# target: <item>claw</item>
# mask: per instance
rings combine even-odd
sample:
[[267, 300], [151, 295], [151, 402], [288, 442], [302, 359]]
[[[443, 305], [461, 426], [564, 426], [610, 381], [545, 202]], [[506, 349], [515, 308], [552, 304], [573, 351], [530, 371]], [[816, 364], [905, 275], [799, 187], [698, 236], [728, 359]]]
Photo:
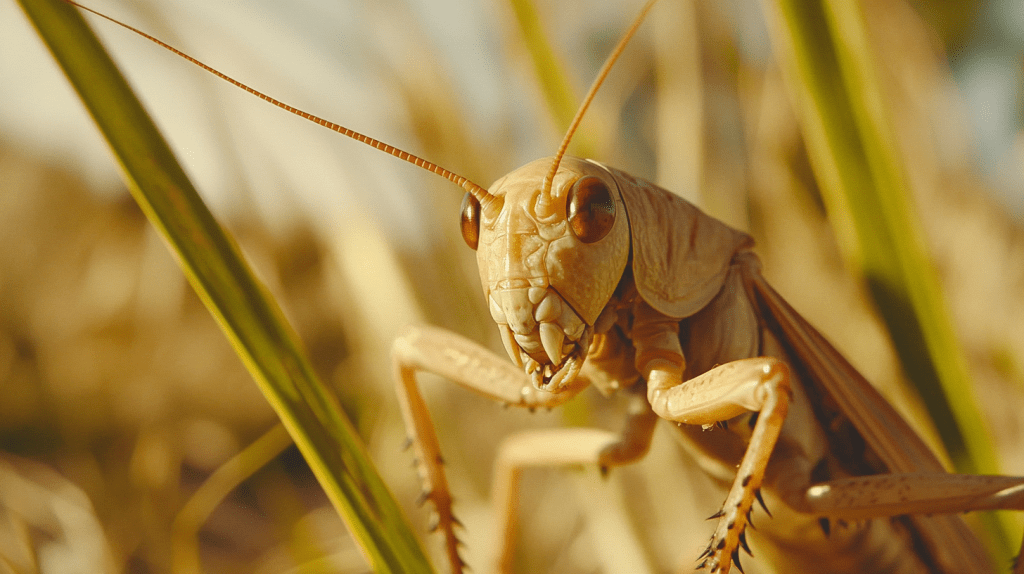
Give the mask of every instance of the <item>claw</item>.
[[746, 531], [740, 533], [739, 537], [739, 541], [742, 547], [747, 554], [752, 557], [752, 552], [750, 548], [746, 539]]
[[767, 508], [765, 504], [761, 494], [760, 489], [755, 490], [755, 495], [757, 500], [760, 504], [769, 517], [773, 517], [771, 513]]
[[737, 547], [732, 553], [732, 561], [735, 565], [737, 569], [742, 573], [740, 574], [745, 574], [743, 570], [742, 566], [740, 562], [740, 557], [739, 550]]
[[564, 358], [562, 351], [564, 339], [564, 334], [559, 326], [553, 323], [542, 323], [538, 326], [542, 345], [546, 353], [554, 366], [560, 365]]
[[514, 335], [510, 327], [504, 324], [500, 324], [498, 325], [502, 343], [505, 348], [507, 353], [517, 367], [523, 368], [523, 362], [521, 350], [514, 339]]

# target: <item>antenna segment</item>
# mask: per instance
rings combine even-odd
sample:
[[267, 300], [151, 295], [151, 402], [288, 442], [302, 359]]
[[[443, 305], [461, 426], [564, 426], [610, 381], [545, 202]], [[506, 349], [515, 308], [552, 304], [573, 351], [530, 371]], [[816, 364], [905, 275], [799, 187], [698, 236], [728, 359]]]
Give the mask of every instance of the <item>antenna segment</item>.
[[462, 176], [424, 159], [381, 141], [289, 105], [257, 90], [221, 72], [151, 35], [132, 26], [71, 0], [64, 0], [68, 3], [128, 30], [154, 43], [223, 80], [273, 105], [293, 114], [362, 143], [447, 179], [463, 188], [480, 202], [482, 209], [486, 210], [495, 202], [496, 198], [479, 185]]
[[550, 193], [554, 177], [557, 172], [560, 162], [566, 151], [572, 138], [597, 92], [619, 57], [644, 20], [646, 16], [657, 0], [649, 0], [606, 60], [588, 91], [569, 127], [555, 155], [550, 169], [543, 181], [541, 200], [546, 203], [550, 201]]

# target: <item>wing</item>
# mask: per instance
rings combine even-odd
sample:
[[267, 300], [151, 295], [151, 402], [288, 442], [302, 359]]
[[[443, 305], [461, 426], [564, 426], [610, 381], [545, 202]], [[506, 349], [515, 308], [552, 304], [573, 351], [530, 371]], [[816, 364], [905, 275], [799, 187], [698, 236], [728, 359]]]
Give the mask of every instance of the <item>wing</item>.
[[[815, 329], [792, 308], [767, 282], [760, 273], [758, 262], [752, 261], [750, 265], [743, 265], [745, 287], [768, 327], [786, 347], [793, 360], [801, 363], [798, 369], [805, 372], [809, 383], [819, 392], [831, 397], [863, 437], [869, 448], [894, 472], [946, 472], [941, 462], [905, 420], [853, 366]], [[933, 559], [943, 572], [989, 572], [990, 559], [978, 540], [959, 516], [950, 515], [910, 516]]]

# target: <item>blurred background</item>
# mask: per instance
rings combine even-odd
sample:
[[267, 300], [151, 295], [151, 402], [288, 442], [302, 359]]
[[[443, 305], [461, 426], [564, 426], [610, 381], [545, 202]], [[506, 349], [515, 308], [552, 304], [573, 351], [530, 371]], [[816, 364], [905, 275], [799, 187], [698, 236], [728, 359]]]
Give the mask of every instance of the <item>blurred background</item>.
[[[0, 571], [35, 572], [214, 572], [364, 572], [368, 569], [294, 447], [273, 429], [276, 417], [124, 187], [110, 152], [14, 2], [0, 2], [0, 403]], [[321, 377], [335, 389], [418, 532], [425, 532], [430, 510], [414, 507], [418, 487], [392, 388], [388, 347], [399, 327], [414, 321], [434, 322], [502, 351], [479, 290], [474, 257], [457, 232], [460, 190], [445, 181], [270, 107], [119, 28], [91, 20], [215, 213], [226, 224], [296, 326]], [[586, 118], [580, 140], [595, 158], [676, 191], [718, 218], [755, 235], [769, 280], [933, 438], [913, 393], [906, 391], [886, 333], [838, 253], [757, 3], [662, 0], [623, 56]], [[276, 98], [426, 157], [485, 186], [522, 163], [553, 153], [565, 126], [550, 113], [509, 6], [502, 1], [95, 1], [89, 6], [131, 23]], [[1004, 473], [1024, 475], [1020, 448], [1024, 386], [1024, 141], [1021, 137], [1024, 9], [1011, 0], [864, 3], [920, 217]], [[710, 536], [721, 495], [689, 465], [665, 424], [648, 459], [601, 480], [593, 469], [526, 474], [518, 558], [521, 572], [666, 572], [689, 568]], [[569, 424], [619, 428], [622, 406], [589, 390], [560, 411], [532, 414], [504, 408], [426, 376], [422, 385], [435, 414], [466, 542], [465, 559], [480, 572], [495, 551], [488, 497], [494, 451], [501, 438], [518, 429]], [[546, 3], [536, 8], [578, 99], [641, 5], [638, 1]], [[207, 479], [254, 442], [233, 475], [242, 483], [223, 499], [193, 498]], [[745, 561], [747, 572], [772, 572], [769, 563]]]

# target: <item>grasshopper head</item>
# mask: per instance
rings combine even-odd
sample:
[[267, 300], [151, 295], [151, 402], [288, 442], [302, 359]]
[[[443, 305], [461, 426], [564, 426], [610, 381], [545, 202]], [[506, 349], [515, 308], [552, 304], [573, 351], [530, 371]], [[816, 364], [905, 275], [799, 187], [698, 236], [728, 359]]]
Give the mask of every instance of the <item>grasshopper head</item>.
[[549, 195], [542, 194], [543, 179], [552, 162], [549, 158], [532, 162], [498, 180], [488, 191], [497, 200], [485, 210], [468, 193], [462, 209], [462, 231], [467, 243], [476, 250], [483, 290], [511, 361], [524, 368], [538, 389], [557, 393], [575, 378], [586, 357], [595, 322], [611, 298], [627, 264], [629, 253], [629, 232], [625, 209], [615, 181], [604, 167], [569, 156], [563, 159]]

